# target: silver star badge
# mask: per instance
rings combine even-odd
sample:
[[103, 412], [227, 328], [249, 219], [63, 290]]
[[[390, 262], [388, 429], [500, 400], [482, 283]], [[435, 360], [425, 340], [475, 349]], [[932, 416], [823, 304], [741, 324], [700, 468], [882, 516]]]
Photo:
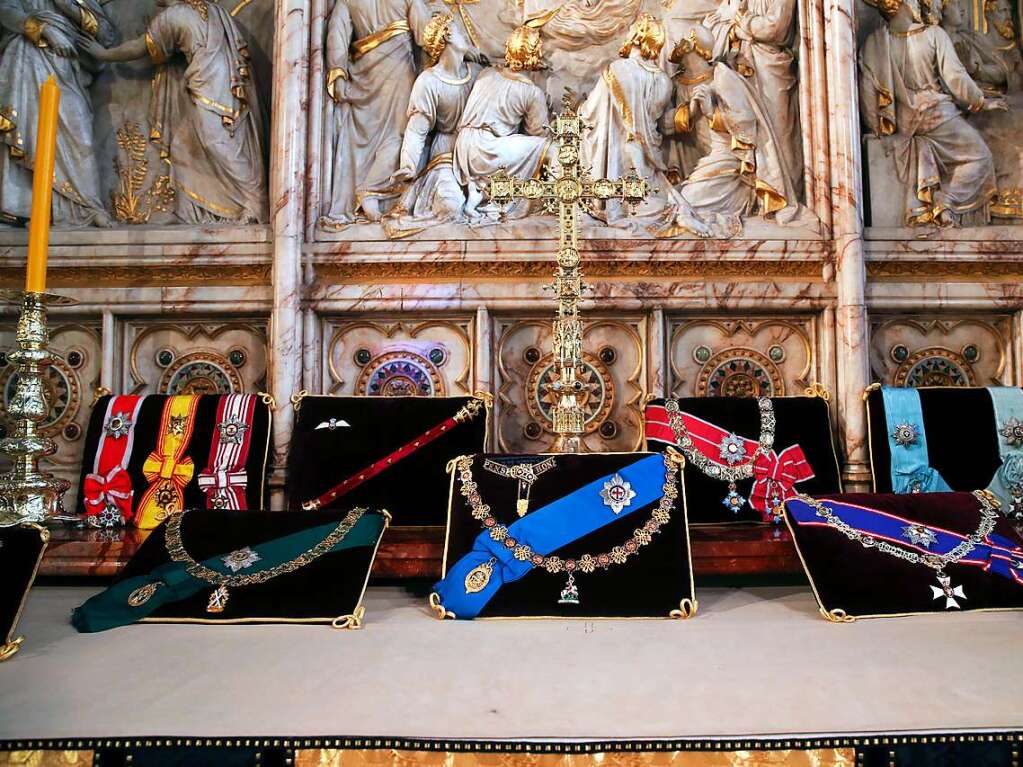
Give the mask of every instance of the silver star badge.
[[230, 444], [243, 444], [245, 434], [249, 427], [243, 420], [237, 417], [231, 417], [217, 425], [221, 441]]
[[919, 525], [911, 525], [903, 527], [902, 536], [915, 545], [919, 545], [929, 549], [931, 545], [937, 542], [937, 537], [934, 532], [925, 526]]
[[128, 413], [115, 413], [108, 419], [104, 425], [104, 431], [110, 438], [117, 439], [126, 436], [130, 430], [132, 423]]
[[262, 558], [249, 547], [246, 547], [230, 553], [221, 558], [224, 563], [231, 571], [236, 573], [250, 567]]
[[729, 465], [733, 465], [743, 460], [746, 456], [747, 452], [744, 441], [740, 436], [732, 433], [723, 438], [719, 446], [720, 456], [721, 460], [726, 461]]
[[1014, 417], [1008, 419], [1002, 426], [999, 432], [1009, 446], [1016, 447], [1023, 446], [1023, 422]]
[[350, 427], [350, 424], [343, 419], [331, 418], [327, 421], [322, 422], [316, 426], [314, 430], [328, 430], [333, 431], [339, 428]]
[[907, 448], [917, 443], [919, 438], [919, 431], [917, 426], [908, 422], [897, 424], [895, 427], [892, 436], [897, 445]]
[[945, 609], [960, 609], [960, 606], [956, 598], [966, 599], [966, 596], [961, 586], [952, 586], [950, 577], [940, 572], [937, 577], [940, 587], [930, 586], [933, 593], [933, 599], [936, 600], [943, 598], [946, 600], [945, 605]]
[[616, 516], [620, 514], [624, 508], [628, 507], [637, 494], [632, 488], [630, 483], [624, 480], [622, 476], [616, 473], [611, 479], [605, 482], [600, 494], [604, 504], [610, 508]]

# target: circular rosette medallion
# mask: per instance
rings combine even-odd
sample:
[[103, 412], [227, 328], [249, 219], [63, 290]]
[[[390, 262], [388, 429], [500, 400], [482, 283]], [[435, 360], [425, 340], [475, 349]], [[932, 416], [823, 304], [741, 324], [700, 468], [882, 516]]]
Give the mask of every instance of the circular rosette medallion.
[[698, 375], [696, 385], [696, 396], [744, 397], [753, 398], [783, 396], [785, 387], [781, 372], [778, 368], [768, 357], [753, 349], [742, 348], [726, 349], [711, 356], [702, 366]]
[[236, 369], [224, 356], [212, 351], [197, 351], [178, 357], [165, 371], [159, 383], [159, 391], [169, 395], [223, 395], [242, 392], [244, 387], [240, 376]]
[[[41, 427], [41, 433], [46, 437], [56, 437], [76, 417], [81, 404], [81, 394], [77, 375], [62, 358], [54, 354], [50, 365], [45, 368], [43, 376], [43, 395], [48, 406], [48, 415]], [[11, 424], [6, 416], [9, 405], [15, 394], [19, 376], [13, 364], [8, 363], [0, 368], [0, 389], [3, 399], [3, 419], [9, 429]]]
[[[615, 392], [614, 381], [609, 370], [596, 356], [584, 351], [582, 355], [582, 371], [578, 378], [587, 394], [583, 402], [585, 434], [593, 433], [607, 419], [613, 409]], [[533, 419], [543, 424], [548, 431], [553, 429], [552, 410], [557, 401], [557, 396], [552, 388], [557, 378], [554, 354], [546, 355], [532, 367], [527, 382], [526, 404]]]
[[963, 356], [950, 350], [938, 347], [931, 347], [919, 351], [906, 358], [895, 373], [894, 385], [901, 387], [957, 386], [976, 386], [976, 380], [972, 367]]
[[378, 355], [366, 364], [357, 382], [356, 393], [360, 395], [393, 397], [406, 396], [444, 396], [444, 386], [441, 376], [436, 365], [424, 356], [411, 351], [396, 351]]

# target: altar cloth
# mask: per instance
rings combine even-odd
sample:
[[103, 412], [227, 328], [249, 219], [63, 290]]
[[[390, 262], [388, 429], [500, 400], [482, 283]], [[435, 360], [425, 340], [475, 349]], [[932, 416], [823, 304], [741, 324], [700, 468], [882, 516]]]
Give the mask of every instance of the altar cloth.
[[137, 625], [81, 636], [68, 623], [69, 611], [98, 589], [44, 586], [33, 591], [18, 631], [27, 637], [21, 653], [0, 666], [0, 740], [148, 736], [335, 736], [566, 741], [604, 739], [721, 738], [1021, 729], [1023, 612], [930, 615], [832, 625], [821, 618], [808, 588], [699, 589], [699, 614], [691, 620], [531, 620], [437, 621], [422, 600], [397, 587], [373, 587], [367, 592], [365, 629], [339, 632], [323, 626], [269, 625]]

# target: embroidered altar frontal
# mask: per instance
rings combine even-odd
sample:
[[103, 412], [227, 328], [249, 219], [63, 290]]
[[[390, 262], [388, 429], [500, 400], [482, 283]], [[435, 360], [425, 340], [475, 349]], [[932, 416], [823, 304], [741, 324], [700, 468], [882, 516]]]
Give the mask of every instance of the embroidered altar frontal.
[[296, 402], [297, 411], [289, 460], [289, 501], [291, 508], [320, 509], [347, 508], [359, 504], [388, 510], [397, 526], [439, 526], [444, 525], [448, 493], [447, 463], [457, 456], [482, 451], [486, 443], [490, 396], [484, 397], [353, 397], [305, 396]]
[[73, 622], [80, 631], [96, 631], [133, 622], [256, 623], [266, 622], [331, 623], [340, 628], [358, 628], [362, 618], [362, 601], [379, 542], [387, 525], [386, 514], [359, 508], [348, 511], [338, 510], [310, 512], [244, 512], [196, 511], [173, 515], [147, 538], [110, 589], [92, 598], [76, 611]]
[[76, 510], [91, 526], [110, 527], [126, 523], [148, 529], [154, 528], [171, 513], [185, 509], [245, 510], [262, 508], [272, 420], [270, 403], [257, 394], [235, 394], [227, 395], [118, 395], [101, 397], [95, 404], [87, 431]]
[[822, 613], [830, 620], [841, 621], [859, 617], [875, 617], [924, 613], [1023, 608], [1023, 539], [1010, 522], [999, 514], [997, 498], [983, 490], [972, 493], [876, 494], [848, 494], [819, 499], [801, 495], [786, 502], [786, 517]]
[[438, 617], [469, 619], [477, 617], [691, 617], [696, 611], [680, 460], [658, 453], [605, 454], [521, 455], [485, 454], [462, 457], [452, 463], [451, 492], [443, 576], [429, 599]]
[[841, 482], [827, 401], [820, 397], [797, 396], [759, 399], [731, 397], [664, 399], [652, 399], [645, 408], [645, 427], [648, 449], [662, 451], [672, 447], [686, 455], [685, 482], [689, 520], [694, 523], [762, 522], [776, 524], [782, 521], [784, 499], [800, 492], [816, 495], [841, 492]]
[[1023, 389], [1015, 387], [937, 387], [912, 389], [872, 386], [865, 393], [870, 451], [875, 492], [913, 493], [918, 492], [966, 491], [987, 488], [1002, 502], [1002, 514], [1023, 522]]

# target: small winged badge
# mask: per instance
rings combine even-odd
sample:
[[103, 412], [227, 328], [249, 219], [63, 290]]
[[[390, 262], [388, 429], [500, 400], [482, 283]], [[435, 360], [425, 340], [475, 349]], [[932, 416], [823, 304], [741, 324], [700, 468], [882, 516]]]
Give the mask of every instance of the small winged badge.
[[315, 430], [326, 430], [333, 431], [339, 428], [350, 428], [350, 424], [343, 419], [331, 418], [328, 420], [322, 422], [315, 427]]

